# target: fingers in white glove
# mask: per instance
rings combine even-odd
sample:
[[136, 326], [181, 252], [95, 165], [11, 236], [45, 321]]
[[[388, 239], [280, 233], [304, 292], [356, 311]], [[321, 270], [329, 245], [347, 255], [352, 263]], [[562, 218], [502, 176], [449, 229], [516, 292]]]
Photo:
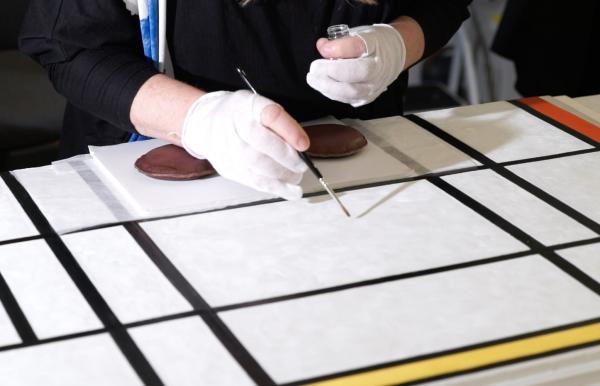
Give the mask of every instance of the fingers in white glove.
[[242, 158], [246, 166], [253, 174], [265, 177], [279, 180], [285, 183], [298, 184], [302, 177], [302, 172], [296, 172], [285, 167], [271, 158], [249, 147], [245, 147], [240, 150]]
[[373, 80], [376, 75], [376, 63], [374, 58], [366, 57], [365, 58], [345, 59], [329, 60], [331, 59], [319, 59], [312, 62], [310, 68], [309, 74], [318, 77], [328, 77], [339, 82], [356, 83], [367, 82]]
[[[404, 70], [406, 54], [406, 48], [403, 38], [395, 28], [386, 24], [376, 24], [371, 26], [363, 26], [350, 29], [350, 35], [354, 38], [358, 37], [363, 41], [366, 51], [362, 56], [352, 59], [343, 59], [327, 60], [319, 59], [314, 61], [307, 76], [307, 83], [312, 87], [329, 98], [357, 107], [371, 102], [384, 92], [387, 88], [400, 74]], [[331, 82], [331, 80], [346, 84], [342, 85]], [[333, 41], [328, 44], [337, 44]]]
[[302, 188], [296, 184], [285, 183], [277, 179], [267, 177], [253, 174], [251, 170], [246, 170], [246, 172], [242, 174], [242, 177], [237, 179], [238, 182], [251, 187], [257, 190], [273, 194], [288, 200], [297, 200], [302, 198]]
[[236, 125], [237, 132], [241, 139], [253, 149], [267, 156], [289, 170], [297, 173], [301, 173], [305, 172], [307, 168], [300, 158], [295, 149], [283, 141], [279, 136], [256, 121], [248, 123]]
[[349, 104], [355, 107], [364, 105], [373, 101], [377, 96], [372, 93], [371, 85], [368, 83], [350, 83], [337, 81], [327, 76], [319, 76], [309, 73], [307, 76], [307, 83], [313, 88], [318, 90], [324, 95], [330, 99]]
[[299, 199], [302, 195], [302, 189], [298, 185], [306, 168], [295, 150], [275, 133], [260, 123], [260, 116], [264, 108], [275, 103], [270, 100], [246, 91], [236, 92], [216, 92], [207, 94], [197, 100], [188, 112], [182, 131], [182, 144], [189, 153], [198, 157], [203, 156], [210, 160], [217, 171], [224, 177], [252, 187], [258, 190], [274, 194], [287, 199]]

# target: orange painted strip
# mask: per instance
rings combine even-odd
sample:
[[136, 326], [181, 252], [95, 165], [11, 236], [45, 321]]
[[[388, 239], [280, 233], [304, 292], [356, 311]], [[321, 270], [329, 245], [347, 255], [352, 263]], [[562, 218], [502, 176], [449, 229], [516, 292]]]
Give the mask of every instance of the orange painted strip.
[[538, 97], [528, 97], [518, 101], [530, 107], [540, 113], [568, 127], [593, 140], [600, 143], [600, 127], [588, 121], [583, 119], [576, 115], [557, 106]]

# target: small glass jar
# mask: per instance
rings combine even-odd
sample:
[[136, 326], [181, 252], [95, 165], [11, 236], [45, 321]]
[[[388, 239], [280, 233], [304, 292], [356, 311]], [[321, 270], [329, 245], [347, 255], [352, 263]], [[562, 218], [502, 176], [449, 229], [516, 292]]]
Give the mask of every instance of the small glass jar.
[[333, 25], [327, 28], [328, 39], [331, 40], [339, 39], [345, 37], [349, 36], [349, 29], [348, 25], [344, 24], [339, 24], [337, 25]]

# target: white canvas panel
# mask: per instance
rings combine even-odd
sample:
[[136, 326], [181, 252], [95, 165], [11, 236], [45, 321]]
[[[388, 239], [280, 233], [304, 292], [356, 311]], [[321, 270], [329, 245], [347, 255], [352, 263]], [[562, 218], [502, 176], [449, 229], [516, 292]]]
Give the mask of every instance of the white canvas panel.
[[98, 335], [28, 347], [22, 349], [0, 352], [0, 378], [3, 386], [104, 386], [108, 385], [131, 386], [139, 386], [143, 384], [113, 341], [107, 334]]
[[591, 245], [580, 246], [557, 251], [558, 254], [563, 257], [595, 280], [600, 283], [600, 244], [589, 244]]
[[600, 153], [591, 153], [559, 158], [550, 160], [514, 165], [508, 168], [515, 173], [595, 221], [600, 223], [600, 178], [599, 174], [600, 166]]
[[95, 314], [43, 239], [15, 244], [0, 246], [0, 270], [39, 339], [102, 328], [101, 324]]
[[135, 341], [160, 377], [166, 385], [181, 386], [196, 386], [200, 384], [214, 386], [241, 386], [254, 384], [245, 372], [199, 317], [191, 317], [134, 328], [129, 331]]
[[450, 170], [476, 166], [481, 164], [462, 152], [410, 121], [402, 117], [390, 117], [366, 121], [358, 121], [367, 131], [366, 136], [374, 135], [380, 138], [392, 146], [430, 172], [440, 172]]
[[16, 199], [6, 185], [2, 179], [0, 179], [0, 241], [21, 238], [39, 234], [36, 229]]
[[552, 245], [596, 237], [595, 233], [523, 189], [490, 170], [483, 170], [458, 174], [442, 177], [448, 182], [530, 235], [537, 240], [546, 245]]
[[66, 172], [57, 172], [53, 166], [45, 166], [37, 168], [19, 170], [14, 172], [19, 181], [26, 189], [52, 226], [58, 232], [65, 232], [106, 223], [119, 221], [114, 215], [98, 197], [86, 182], [73, 170]]
[[0, 304], [0, 346], [6, 346], [21, 343], [21, 340], [16, 330], [4, 308]]
[[220, 313], [222, 318], [244, 345], [275, 380], [279, 383], [309, 378], [422, 355], [512, 336], [594, 318], [600, 316], [600, 297], [539, 256], [524, 258], [332, 293]]
[[64, 241], [96, 287], [122, 323], [128, 323], [193, 310], [189, 304], [169, 282], [123, 227], [112, 227], [98, 230], [73, 234], [63, 237]]
[[269, 204], [146, 223], [141, 224], [161, 249], [182, 272], [203, 297], [212, 305], [222, 305], [310, 290], [358, 281], [442, 266], [525, 250], [525, 246], [425, 180], [347, 192], [340, 196], [354, 217], [348, 220], [334, 202], [327, 197]]
[[482, 153], [496, 162], [503, 162], [562, 153], [591, 148], [590, 145], [570, 135], [534, 116], [506, 102], [502, 101], [479, 105], [466, 106], [416, 114], [439, 127]]

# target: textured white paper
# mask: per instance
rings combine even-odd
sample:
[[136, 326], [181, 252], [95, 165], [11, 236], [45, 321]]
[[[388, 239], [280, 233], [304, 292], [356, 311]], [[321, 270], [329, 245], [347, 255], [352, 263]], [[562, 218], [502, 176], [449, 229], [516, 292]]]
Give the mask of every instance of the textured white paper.
[[192, 181], [169, 181], [153, 179], [140, 173], [135, 169], [134, 164], [138, 158], [152, 149], [167, 144], [159, 140], [149, 140], [102, 147], [90, 147], [90, 151], [99, 168], [104, 174], [103, 176], [113, 189], [125, 199], [125, 203], [139, 216], [158, 216], [217, 208], [249, 202], [272, 198], [269, 194], [259, 192], [252, 189], [218, 176]]
[[275, 380], [280, 383], [308, 378], [450, 349], [516, 335], [593, 318], [600, 316], [600, 298], [550, 263], [538, 256], [524, 258], [338, 292], [221, 313], [219, 314], [244, 345]]
[[26, 189], [56, 231], [61, 232], [73, 230], [105, 223], [115, 222], [117, 219], [82, 178], [74, 171], [57, 173], [52, 165], [37, 168], [25, 169], [13, 172], [19, 181]]
[[234, 386], [254, 385], [250, 378], [213, 334], [199, 317], [191, 317], [130, 329], [129, 331], [135, 341], [160, 377], [166, 385], [181, 386], [187, 385], [192, 386], [204, 385], [217, 386]]
[[410, 121], [402, 117], [390, 117], [380, 119], [365, 121], [357, 121], [368, 131], [385, 141], [406, 156], [415, 161], [429, 172], [438, 172], [476, 166], [481, 164], [447, 143]]
[[13, 239], [37, 235], [38, 233], [36, 229], [27, 216], [16, 199], [12, 194], [2, 179], [0, 179], [0, 241]]
[[558, 254], [566, 259], [595, 280], [600, 283], [600, 244], [590, 244], [592, 245], [581, 246], [557, 251]]
[[310, 290], [390, 275], [426, 269], [520, 251], [527, 247], [426, 181], [419, 181], [348, 192], [340, 196], [355, 218], [345, 218], [335, 203], [326, 197], [270, 204], [146, 223], [141, 224], [161, 249], [181, 271], [206, 300], [213, 305], [222, 305]]
[[63, 237], [64, 241], [80, 264], [121, 322], [126, 323], [189, 311], [193, 309], [170, 283], [127, 232], [123, 227], [113, 227], [99, 230], [74, 234]]
[[506, 102], [495, 102], [487, 104], [433, 111], [417, 114], [479, 151], [496, 162], [503, 162], [562, 153], [591, 148], [590, 145], [570, 135], [534, 116]]
[[0, 270], [36, 334], [40, 338], [46, 338], [101, 328], [101, 324], [88, 304], [52, 252], [43, 239], [15, 244], [0, 246]]
[[443, 177], [442, 178], [498, 214], [545, 245], [552, 245], [596, 237], [597, 234], [577, 222], [570, 217], [557, 210], [489, 169], [473, 172], [457, 174]]
[[595, 221], [600, 223], [600, 153], [589, 153], [543, 161], [514, 165], [508, 168], [517, 174]]
[[0, 346], [5, 346], [20, 343], [21, 340], [9, 317], [4, 308], [0, 304]]
[[[214, 209], [240, 204], [275, 198], [272, 194], [263, 193], [218, 176], [192, 181], [164, 181], [151, 178], [141, 174], [135, 169], [134, 164], [138, 158], [152, 149], [164, 145], [164, 141], [150, 140], [103, 147], [90, 147], [90, 151], [107, 180], [116, 191], [125, 198], [128, 205], [140, 216], [156, 216]], [[414, 174], [410, 169], [384, 152], [373, 144], [369, 144], [358, 154], [344, 159], [314, 159], [315, 163], [331, 187], [336, 188], [406, 177]], [[307, 171], [301, 184], [305, 193], [320, 191], [322, 187], [314, 176]]]
[[130, 386], [144, 385], [137, 376], [115, 344], [107, 334], [93, 336], [29, 347], [23, 349], [0, 352], [0, 378], [2, 386], [105, 386], [109, 385]]

